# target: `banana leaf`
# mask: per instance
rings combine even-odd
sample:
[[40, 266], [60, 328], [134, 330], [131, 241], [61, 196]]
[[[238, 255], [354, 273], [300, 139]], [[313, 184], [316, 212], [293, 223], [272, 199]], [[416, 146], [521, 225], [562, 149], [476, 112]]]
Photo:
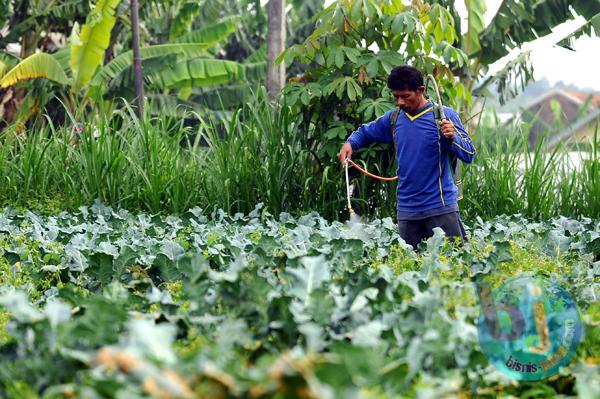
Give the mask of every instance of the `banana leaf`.
[[479, 35], [481, 46], [482, 62], [488, 65], [508, 54], [510, 50], [532, 40], [542, 37], [550, 33], [553, 28], [580, 15], [588, 21], [600, 12], [600, 0], [541, 0], [533, 2], [525, 2], [518, 0], [503, 0], [496, 14], [486, 28]]
[[[103, 86], [91, 86], [93, 95], [116, 97], [121, 97], [129, 99], [133, 99], [135, 96], [133, 84], [133, 66], [131, 64], [113, 78], [103, 83]], [[142, 59], [142, 69], [143, 69], [145, 85], [150, 86], [152, 82], [149, 77], [156, 73], [160, 73], [161, 70], [173, 68], [178, 62], [176, 54], [172, 54]]]
[[73, 73], [73, 90], [78, 91], [88, 83], [97, 69], [102, 66], [105, 51], [109, 44], [111, 31], [116, 21], [115, 10], [122, 0], [99, 0], [95, 7], [91, 12], [81, 30], [81, 35], [79, 36], [77, 25], [74, 26], [72, 33], [70, 66]]
[[241, 19], [237, 16], [224, 19], [217, 23], [188, 33], [177, 38], [176, 38], [174, 42], [179, 43], [205, 43], [214, 45], [225, 40], [229, 35], [237, 30]]
[[265, 62], [267, 61], [267, 45], [265, 44], [258, 49], [244, 60], [243, 63], [246, 64]]
[[591, 36], [593, 33], [596, 37], [600, 37], [600, 13], [595, 16], [589, 20], [582, 26], [557, 42], [556, 44], [564, 48], [574, 51], [573, 44], [576, 39], [584, 35]]
[[267, 73], [267, 62], [255, 62], [257, 63], [242, 64], [245, 70], [245, 75], [247, 80], [253, 82], [257, 82], [266, 79]]
[[69, 79], [72, 79], [72, 73], [70, 65], [70, 56], [71, 52], [70, 45], [68, 45], [63, 48], [52, 54], [52, 55], [58, 62]]
[[15, 84], [21, 81], [38, 78], [45, 78], [60, 84], [67, 85], [69, 80], [59, 62], [51, 55], [44, 53], [38, 53], [27, 58], [21, 62], [5, 74], [0, 81], [0, 88], [6, 88]]
[[[140, 49], [142, 62], [147, 59], [161, 57], [167, 57], [172, 55], [176, 55], [180, 61], [198, 57], [204, 55], [207, 49], [212, 44], [198, 43], [178, 43], [174, 44], [168, 44], [149, 46]], [[90, 83], [90, 86], [106, 86], [112, 80], [132, 66], [133, 54], [131, 50], [116, 57], [103, 67], [94, 77]], [[171, 65], [165, 65], [166, 68]], [[143, 74], [147, 74], [146, 70]]]
[[242, 65], [233, 61], [200, 58], [179, 63], [172, 69], [153, 74], [151, 78], [154, 87], [159, 88], [173, 88], [196, 87], [212, 86], [229, 83], [233, 81], [245, 79], [245, 70]]

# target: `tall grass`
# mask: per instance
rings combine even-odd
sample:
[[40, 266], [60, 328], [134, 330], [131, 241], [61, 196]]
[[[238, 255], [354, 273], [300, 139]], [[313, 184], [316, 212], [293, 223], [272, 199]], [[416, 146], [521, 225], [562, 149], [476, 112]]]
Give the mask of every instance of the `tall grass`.
[[[305, 122], [288, 107], [270, 104], [265, 91], [256, 94], [252, 101], [247, 103], [222, 125], [216, 119], [201, 119], [200, 134], [208, 145], [205, 154], [205, 177], [201, 183], [202, 200], [205, 207], [212, 209], [221, 208], [231, 213], [251, 211], [260, 201], [264, 203], [267, 211], [276, 215], [283, 211], [301, 215], [315, 210], [329, 219], [339, 219], [345, 215], [345, 191], [343, 170], [335, 159], [325, 163], [317, 155], [315, 149], [322, 144], [311, 142], [313, 125]], [[367, 192], [360, 192], [355, 201], [366, 202]]]
[[[74, 143], [72, 127], [75, 122], [58, 127], [49, 120], [38, 123], [24, 135], [9, 128], [0, 133], [0, 204], [32, 208], [39, 204], [52, 203], [54, 208], [73, 209], [99, 199], [111, 205], [152, 212], [180, 213], [197, 205], [207, 210], [222, 209], [230, 213], [251, 211], [261, 201], [270, 213], [277, 215], [283, 211], [298, 214], [317, 211], [330, 220], [346, 219], [344, 173], [336, 159], [322, 160], [316, 154], [315, 148], [326, 143], [310, 142], [312, 125], [305, 122], [289, 108], [270, 104], [265, 92], [261, 90], [246, 104], [235, 112], [213, 116], [186, 114], [176, 121], [165, 114], [138, 122], [128, 106], [105, 116], [89, 116], [81, 122], [85, 129]], [[473, 136], [477, 153], [474, 163], [463, 168], [464, 199], [459, 203], [465, 219], [519, 213], [534, 219], [543, 219], [558, 215], [600, 218], [600, 153], [597, 138], [584, 152], [586, 159], [578, 171], [568, 167], [567, 148], [562, 145], [548, 152], [541, 140], [531, 152], [527, 144], [526, 126], [479, 127]], [[353, 201], [353, 208], [366, 217], [395, 217], [396, 201], [396, 183], [381, 183], [355, 173], [354, 182], [357, 187]], [[395, 165], [385, 161], [387, 155], [377, 158], [356, 154], [355, 161], [363, 158], [367, 169], [381, 175], [393, 175]], [[185, 125], [190, 120], [198, 121], [194, 126]]]
[[600, 187], [598, 139], [597, 130], [590, 146], [579, 152], [579, 169], [571, 163], [568, 156], [569, 146], [561, 144], [549, 149], [546, 145], [547, 134], [539, 138], [533, 149], [529, 149], [528, 136], [528, 124], [509, 126], [499, 126], [480, 129], [473, 141], [478, 152], [473, 163], [464, 169], [464, 198], [460, 205], [467, 219], [479, 216], [485, 219], [501, 214], [512, 214], [519, 213], [527, 217], [538, 220], [560, 215], [575, 217], [600, 217]]
[[600, 139], [598, 136], [598, 128], [596, 128], [593, 140], [587, 150], [581, 153], [587, 155], [580, 158], [578, 163], [582, 166], [576, 171], [569, 170], [567, 162], [563, 163], [560, 173], [560, 177], [561, 183], [559, 193], [560, 200], [559, 201], [560, 207], [557, 213], [569, 215], [575, 214], [577, 216], [600, 217], [600, 151], [599, 147]]
[[140, 126], [129, 107], [123, 112], [102, 118], [92, 118], [80, 121], [85, 128], [76, 140], [71, 126], [55, 127], [50, 119], [44, 124], [38, 124], [23, 136], [9, 129], [3, 132], [0, 154], [0, 178], [3, 183], [0, 199], [4, 205], [17, 205], [26, 206], [34, 200], [50, 199], [58, 197], [66, 209], [75, 208], [83, 204], [89, 204], [98, 199], [110, 204], [136, 209], [153, 211], [181, 212], [199, 202], [198, 183], [202, 178], [203, 169], [200, 158], [195, 156], [192, 145], [181, 146], [179, 141], [191, 131], [183, 126], [167, 126], [166, 118], [149, 119]]
[[224, 125], [219, 125], [215, 121], [201, 118], [200, 133], [209, 146], [204, 152], [205, 177], [200, 183], [203, 203], [212, 208], [220, 208], [233, 212], [246, 212], [253, 209], [257, 203], [263, 202], [270, 213], [295, 210], [311, 201], [306, 194], [305, 185], [310, 183], [314, 167], [310, 154], [302, 145], [301, 129], [298, 118], [293, 116], [289, 108], [270, 105], [266, 93], [256, 95], [254, 102], [249, 103], [234, 113]]
[[522, 211], [522, 205], [519, 200], [518, 189], [519, 184], [518, 173], [519, 158], [517, 149], [520, 145], [520, 135], [502, 134], [501, 128], [491, 132], [478, 129], [474, 141], [476, 152], [474, 163], [463, 168], [463, 199], [459, 204], [467, 219], [474, 217], [478, 215], [485, 218], [496, 212], [511, 214]]
[[[138, 122], [130, 107], [107, 116], [76, 121], [71, 115], [71, 123], [61, 127], [54, 126], [50, 120], [37, 124], [23, 136], [8, 128], [0, 134], [0, 178], [4, 187], [0, 192], [0, 204], [28, 207], [47, 200], [58, 199], [61, 209], [73, 209], [98, 199], [106, 203], [131, 209], [155, 212], [180, 213], [197, 205], [209, 210], [222, 209], [230, 213], [252, 211], [258, 202], [263, 202], [269, 212], [276, 214], [283, 211], [298, 213], [319, 209], [324, 194], [343, 204], [343, 197], [338, 195], [341, 174], [334, 179], [320, 179], [322, 172], [313, 155], [305, 148], [300, 120], [289, 108], [270, 104], [265, 91], [256, 94], [251, 101], [230, 115], [208, 118], [188, 113], [176, 124], [164, 114]], [[79, 122], [85, 127], [74, 143], [72, 126]], [[183, 126], [186, 119], [199, 121], [194, 127]]]

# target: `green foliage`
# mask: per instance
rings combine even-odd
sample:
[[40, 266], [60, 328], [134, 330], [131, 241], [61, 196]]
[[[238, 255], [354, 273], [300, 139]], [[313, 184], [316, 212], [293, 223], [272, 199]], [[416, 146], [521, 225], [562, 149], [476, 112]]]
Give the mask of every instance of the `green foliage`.
[[584, 35], [600, 37], [600, 12], [591, 18], [581, 27], [573, 32], [569, 35], [559, 41], [557, 44], [558, 45], [568, 49], [573, 50], [573, 41], [578, 38]]
[[158, 88], [186, 88], [221, 85], [232, 81], [244, 79], [244, 67], [239, 63], [232, 61], [209, 59], [194, 59], [176, 64], [173, 69], [157, 71], [150, 77], [154, 82], [154, 86]]
[[196, 1], [190, 1], [186, 2], [181, 2], [177, 5], [180, 7], [172, 22], [171, 27], [169, 33], [169, 37], [171, 42], [175, 41], [177, 38], [187, 33], [194, 20], [200, 13], [202, 4]]
[[236, 31], [240, 24], [239, 16], [225, 18], [218, 22], [187, 33], [179, 36], [171, 42], [178, 43], [202, 43], [214, 45], [220, 42]]
[[[161, 68], [165, 68], [165, 62], [169, 67], [178, 60], [185, 60], [206, 55], [206, 50], [214, 43], [196, 43], [169, 44], [150, 46], [141, 48], [140, 53], [143, 64], [146, 68], [146, 73], [152, 73], [160, 69], [156, 68], [152, 68], [148, 60], [154, 60], [163, 64]], [[127, 69], [131, 69], [133, 57], [131, 49], [116, 57], [99, 70], [90, 83], [91, 86], [107, 86], [110, 81], [116, 78]], [[169, 63], [169, 56], [173, 56], [173, 62]]]
[[[201, 183], [203, 195], [208, 207], [213, 209], [222, 208], [237, 212], [248, 212], [253, 208], [257, 200], [266, 203], [270, 212], [277, 213], [297, 209], [299, 202], [309, 203], [310, 192], [321, 186], [319, 180], [314, 181], [314, 172], [317, 166], [313, 164], [311, 155], [303, 146], [302, 138], [297, 134], [300, 122], [299, 118], [294, 116], [288, 107], [274, 106], [270, 105], [265, 92], [261, 91], [256, 95], [255, 100], [249, 103], [226, 119], [222, 125], [215, 117], [203, 119], [200, 132], [208, 145], [204, 160], [205, 180]], [[311, 203], [309, 207], [316, 206]]]
[[[114, 15], [99, 16], [90, 17], [91, 22], [83, 27], [82, 33], [85, 37], [80, 40], [77, 25], [73, 28], [70, 47], [69, 70], [66, 64], [66, 50], [58, 53], [56, 58], [44, 53], [35, 54], [17, 65], [0, 80], [0, 87], [12, 86], [20, 81], [35, 78], [46, 78], [64, 85], [68, 84], [75, 95], [84, 87], [89, 86], [93, 89], [90, 93], [97, 101], [101, 101], [101, 97], [112, 89], [112, 95], [123, 94], [123, 88], [131, 86], [132, 76], [132, 52], [127, 50], [102, 67], [104, 42], [108, 42], [109, 37], [97, 38], [103, 35], [98, 34], [94, 40], [102, 40], [101, 44], [95, 42], [78, 44], [90, 35], [90, 29], [105, 29], [110, 27], [93, 21], [99, 18], [114, 24]], [[141, 54], [147, 82], [151, 88], [191, 88], [197, 86], [216, 86], [236, 80], [242, 80], [245, 76], [246, 67], [236, 62], [211, 58], [207, 56], [207, 50], [226, 38], [235, 29], [237, 18], [231, 18], [190, 33], [179, 38], [178, 43], [141, 47]], [[65, 72], [72, 73], [73, 78], [69, 80]], [[249, 65], [248, 68], [256, 68], [256, 65]]]
[[[528, 52], [522, 52], [512, 59], [497, 73], [490, 74], [488, 70], [490, 65], [507, 55], [510, 51], [538, 38], [547, 35], [557, 26], [578, 16], [585, 18], [588, 22], [584, 26], [560, 40], [558, 44], [567, 46], [572, 38], [592, 34], [592, 27], [598, 33], [598, 19], [600, 15], [600, 0], [579, 0], [575, 1], [555, 0], [532, 1], [503, 0], [493, 18], [487, 26], [483, 26], [483, 17], [485, 6], [482, 1], [464, 1], [468, 11], [465, 36], [460, 46], [470, 57], [468, 68], [464, 68], [459, 74], [466, 87], [479, 97], [487, 95], [487, 89], [490, 84], [497, 84], [501, 103], [515, 96], [534, 75]], [[459, 17], [455, 7], [455, 1], [449, 1], [448, 8], [458, 23]]]
[[9, 334], [7, 330], [7, 328], [11, 315], [10, 313], [3, 310], [0, 310], [0, 347], [4, 346], [10, 343], [13, 339]]
[[[18, 121], [21, 125], [30, 117], [44, 108], [54, 95], [58, 95], [71, 111], [79, 117], [79, 113], [92, 109], [96, 112], [104, 112], [105, 101], [117, 98], [133, 99], [132, 84], [132, 53], [128, 49], [129, 35], [122, 36], [123, 29], [129, 25], [127, 8], [117, 0], [97, 2], [88, 13], [80, 32], [79, 25], [82, 19], [79, 8], [69, 11], [75, 13], [76, 17], [71, 23], [57, 29], [62, 33], [72, 32], [67, 46], [56, 51], [56, 45], [42, 48], [42, 52], [25, 58], [17, 65], [3, 55], [0, 59], [0, 86], [6, 87], [37, 78], [45, 78], [68, 87], [65, 92], [49, 85], [43, 90], [32, 90], [28, 95], [28, 103], [23, 103], [30, 111], [19, 116]], [[241, 24], [241, 17], [229, 13], [220, 19], [221, 10], [217, 7], [217, 13], [210, 23], [191, 24], [200, 14], [184, 11], [191, 6], [196, 9], [200, 4], [178, 4], [169, 11], [171, 1], [158, 5], [153, 2], [142, 2], [142, 16], [148, 17], [146, 8], [159, 7], [160, 11], [175, 12], [175, 22], [170, 35], [145, 38], [150, 42], [173, 39], [171, 43], [142, 46], [142, 62], [146, 84], [151, 97], [169, 96], [169, 90], [178, 90], [179, 105], [187, 106], [187, 99], [193, 92], [194, 87], [217, 87], [233, 82], [259, 82], [264, 78], [266, 67], [264, 60], [256, 57], [252, 64], [242, 65], [236, 61], [216, 57], [228, 40], [228, 36], [238, 31]], [[24, 3], [21, 10], [26, 15], [31, 11], [28, 3]], [[194, 104], [187, 109], [199, 109], [204, 104]], [[72, 3], [58, 4], [58, 8], [63, 8]], [[25, 56], [36, 50], [22, 52]], [[29, 38], [25, 32], [23, 41]], [[246, 85], [244, 96], [249, 92]], [[174, 10], [181, 5], [181, 11]]]
[[[31, 212], [19, 213], [9, 208], [0, 211], [0, 262], [32, 272], [20, 288], [4, 281], [0, 293], [0, 389], [1, 397], [133, 397], [205, 397], [216, 392], [223, 397], [250, 397], [259, 392], [262, 398], [299, 397], [343, 397], [348, 391], [370, 398], [417, 397], [435, 392], [443, 396], [497, 397], [499, 393], [512, 397], [575, 396], [591, 399], [600, 387], [597, 380], [600, 342], [596, 332], [600, 318], [597, 296], [600, 282], [591, 243], [598, 240], [598, 221], [560, 218], [538, 223], [514, 215], [469, 225], [470, 240], [460, 248], [446, 241], [440, 230], [415, 252], [398, 239], [396, 224], [386, 217], [363, 225], [360, 235], [347, 224], [329, 222], [315, 213], [296, 218], [284, 212], [276, 219], [259, 204], [249, 213], [230, 216], [219, 210], [207, 214], [197, 206], [178, 216], [133, 213], [98, 203], [71, 213], [43, 216]], [[485, 279], [495, 286], [518, 273], [542, 276], [567, 289], [579, 308], [586, 333], [577, 358], [557, 375], [546, 381], [519, 384], [495, 371], [480, 351], [476, 330], [479, 311], [473, 280]], [[175, 236], [191, 244], [190, 249], [173, 251]], [[66, 280], [43, 283], [58, 269]], [[98, 266], [110, 270], [104, 278], [94, 273]], [[44, 260], [50, 254], [56, 260], [53, 268]]]
[[105, 51], [109, 44], [110, 40], [111, 31], [116, 21], [115, 10], [122, 0], [99, 0], [88, 16], [86, 22], [83, 26], [80, 34], [78, 24], [74, 25], [71, 35], [71, 50], [70, 65], [73, 76], [73, 90], [77, 92], [88, 84], [96, 70], [103, 64]]
[[9, 43], [18, 43], [22, 46], [20, 56], [32, 55], [36, 49], [51, 48], [55, 45], [52, 40], [41, 40], [42, 36], [47, 33], [49, 28], [54, 32], [69, 32], [74, 21], [84, 21], [90, 10], [90, 3], [77, 0], [48, 0], [28, 1], [17, 0], [0, 2], [0, 25], [7, 29], [0, 39], [0, 50], [5, 51]]

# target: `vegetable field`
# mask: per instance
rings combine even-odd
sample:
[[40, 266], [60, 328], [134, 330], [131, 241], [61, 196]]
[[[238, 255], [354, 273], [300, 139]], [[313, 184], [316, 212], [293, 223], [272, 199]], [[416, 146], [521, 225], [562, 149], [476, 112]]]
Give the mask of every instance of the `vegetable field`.
[[[130, 0], [1, 0], [0, 5], [0, 399], [335, 399], [600, 398], [600, 87], [596, 70], [581, 74], [578, 67], [594, 65], [571, 55], [596, 53], [578, 48], [580, 41], [600, 36], [600, 0], [549, 1], [489, 0]], [[376, 181], [353, 168], [344, 171], [341, 147], [361, 125], [376, 123], [395, 137], [357, 147], [352, 160], [376, 176], [396, 176], [405, 164], [395, 138], [401, 129], [381, 118], [396, 106], [411, 119], [433, 116], [442, 104], [455, 110], [473, 143], [475, 159], [455, 177], [465, 183], [460, 209], [469, 240], [461, 246], [446, 239], [441, 228], [415, 251], [400, 239], [397, 223], [398, 183]], [[443, 133], [440, 125], [438, 140], [417, 145], [424, 175], [400, 180], [436, 181], [434, 190], [416, 188], [448, 206], [446, 154], [452, 155], [452, 128]], [[537, 45], [573, 50], [563, 57], [537, 56]], [[441, 205], [422, 203], [409, 191], [414, 209], [433, 210]], [[542, 70], [551, 68], [562, 75], [553, 88]], [[350, 204], [365, 223], [345, 222]], [[401, 64], [415, 67], [420, 73], [395, 74]], [[436, 104], [433, 112], [418, 111], [428, 98]], [[530, 358], [518, 357], [513, 348], [532, 349]], [[571, 76], [586, 84], [579, 88], [570, 84]], [[424, 132], [435, 134], [433, 118]], [[546, 86], [527, 86], [537, 78]]]
[[[259, 205], [249, 214], [206, 213], [195, 207], [179, 217], [132, 213], [98, 204], [50, 217], [5, 208], [0, 214], [0, 397], [17, 398], [389, 398], [600, 397], [600, 220], [556, 218], [543, 222], [531, 222], [519, 216], [500, 216], [485, 222], [479, 219], [469, 226], [471, 240], [461, 248], [447, 242], [440, 230], [416, 253], [399, 241], [396, 224], [389, 218], [354, 225], [326, 221], [315, 212], [295, 219], [290, 214], [271, 215]], [[585, 333], [574, 360], [557, 375], [541, 382], [518, 382], [493, 369], [480, 349], [476, 326], [480, 309], [473, 282], [484, 280], [497, 287], [507, 277], [523, 273], [541, 276], [566, 289], [578, 305]]]

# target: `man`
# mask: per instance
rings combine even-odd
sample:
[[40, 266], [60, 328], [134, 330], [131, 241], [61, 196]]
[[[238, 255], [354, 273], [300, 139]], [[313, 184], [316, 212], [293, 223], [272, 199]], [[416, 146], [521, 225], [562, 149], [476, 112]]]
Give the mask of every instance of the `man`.
[[392, 133], [391, 121], [394, 110], [389, 111], [375, 121], [363, 125], [351, 134], [340, 150], [338, 157], [342, 165], [350, 158], [353, 152], [375, 141], [396, 145], [398, 183], [397, 194], [398, 198], [397, 215], [400, 236], [414, 248], [424, 239], [433, 236], [433, 227], [440, 227], [449, 238], [457, 237], [462, 241], [466, 240], [465, 230], [460, 219], [457, 198], [458, 192], [451, 173], [452, 163], [457, 158], [466, 163], [472, 162], [475, 152], [471, 139], [462, 125], [456, 111], [444, 106], [447, 119], [442, 121], [440, 135], [434, 119], [433, 103], [424, 97], [425, 90], [423, 76], [418, 69], [408, 66], [400, 66], [393, 69], [389, 75], [387, 84], [399, 109]]

